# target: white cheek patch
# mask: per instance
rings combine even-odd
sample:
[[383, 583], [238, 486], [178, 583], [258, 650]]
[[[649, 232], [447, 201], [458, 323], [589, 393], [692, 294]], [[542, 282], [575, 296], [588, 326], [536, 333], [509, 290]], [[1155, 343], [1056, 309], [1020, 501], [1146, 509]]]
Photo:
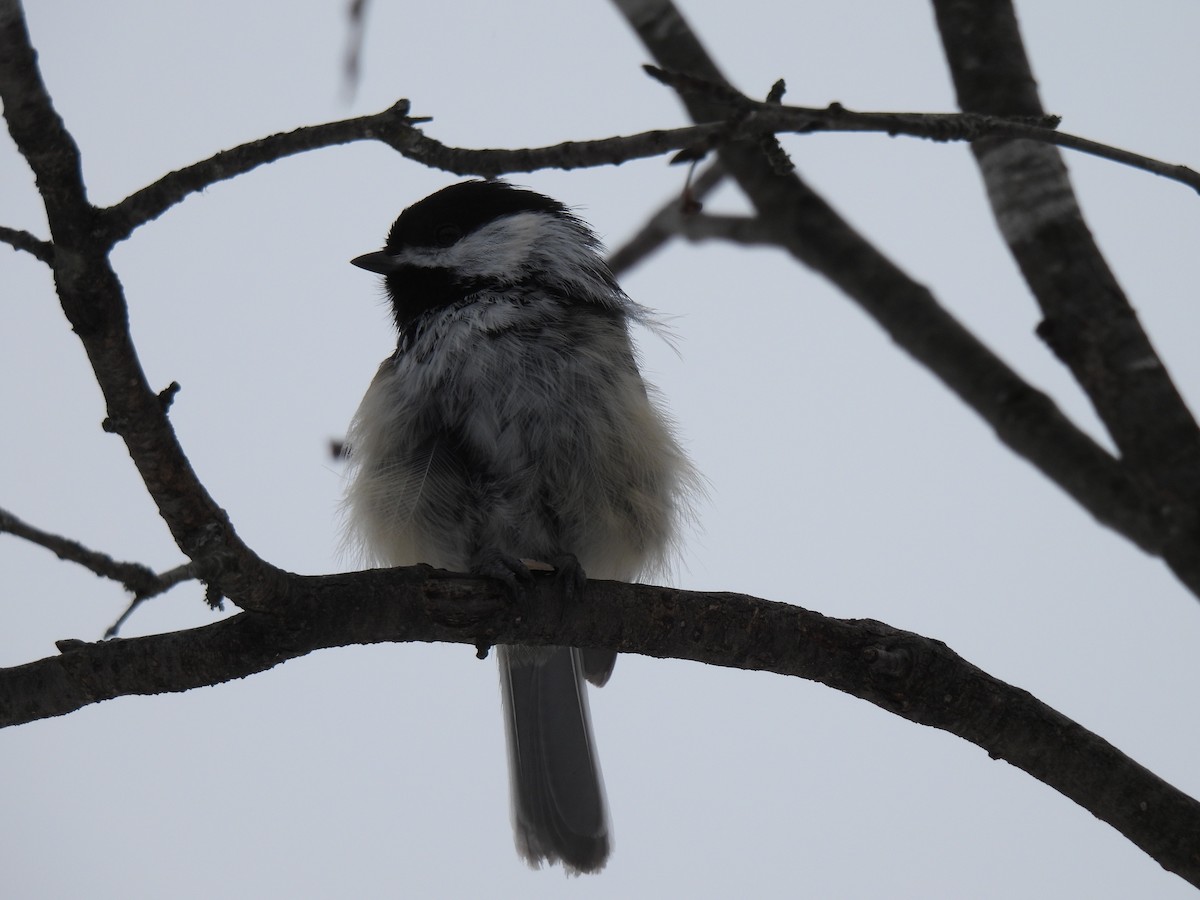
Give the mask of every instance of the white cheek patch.
[[527, 270], [534, 250], [552, 228], [544, 214], [524, 212], [509, 216], [491, 223], [464, 237], [450, 248], [406, 247], [393, 257], [398, 264], [451, 269], [467, 277], [496, 277], [515, 276]]
[[446, 269], [463, 282], [479, 281], [478, 289], [491, 294], [486, 300], [487, 312], [478, 323], [486, 330], [499, 329], [509, 324], [513, 298], [502, 296], [510, 286], [521, 284], [535, 284], [541, 292], [603, 307], [623, 310], [632, 320], [649, 321], [648, 312], [627, 298], [616, 285], [599, 255], [599, 246], [587, 227], [570, 217], [528, 211], [510, 215], [486, 224], [448, 248], [405, 247], [393, 257], [398, 265]]
[[503, 276], [521, 272], [526, 269], [534, 248], [542, 238], [547, 226], [546, 215], [538, 213], [519, 213], [488, 224], [459, 241], [449, 252], [448, 264], [467, 275], [482, 276]]

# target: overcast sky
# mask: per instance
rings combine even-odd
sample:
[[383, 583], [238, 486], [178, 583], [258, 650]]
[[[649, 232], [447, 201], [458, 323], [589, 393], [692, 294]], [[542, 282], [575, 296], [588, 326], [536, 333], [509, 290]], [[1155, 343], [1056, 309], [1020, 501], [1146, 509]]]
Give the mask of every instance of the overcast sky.
[[[616, 851], [603, 875], [566, 881], [559, 870], [528, 871], [512, 849], [496, 670], [466, 646], [382, 645], [320, 652], [243, 681], [180, 695], [124, 698], [0, 733], [0, 879], [11, 898], [408, 897], [1186, 897], [1193, 892], [1110, 828], [1047, 787], [968, 743], [806, 681], [626, 656], [591, 702], [612, 810]], [[671, 318], [679, 354], [650, 333], [639, 335], [647, 375], [666, 396], [691, 454], [711, 485], [675, 580], [682, 588], [741, 591], [843, 617], [871, 617], [942, 640], [987, 672], [1030, 691], [1191, 795], [1199, 797], [1200, 606], [1158, 562], [1098, 526], [1051, 483], [1004, 449], [982, 423], [836, 291], [777, 251], [678, 244], [622, 279], [632, 297]], [[673, 95], [640, 72], [648, 54], [605, 2], [373, 3], [358, 92], [347, 104], [340, 79], [347, 30], [342, 2], [210, 0], [204, 4], [35, 0], [27, 11], [49, 91], [80, 146], [92, 201], [109, 205], [171, 170], [265, 134], [380, 109], [408, 96], [430, 135], [458, 146], [532, 146], [685, 124]], [[347, 261], [379, 246], [400, 209], [454, 180], [366, 142], [289, 159], [198, 194], [136, 233], [113, 254], [151, 385], [182, 384], [171, 417], [197, 471], [248, 543], [269, 562], [302, 573], [336, 572], [342, 470], [327, 455], [394, 339], [377, 280]], [[100, 432], [104, 406], [42, 264], [0, 246], [0, 505], [35, 524], [162, 570], [182, 561], [117, 438]], [[1033, 333], [1039, 315], [996, 233], [967, 147], [863, 135], [817, 135], [784, 140], [801, 172], [884, 251], [1093, 434], [1102, 435], [1085, 399]], [[1068, 131], [1197, 168], [1200, 5], [1184, 0], [1139, 4], [1017, 3], [1044, 102]], [[928, 4], [873, 0], [707, 3], [683, 9], [731, 80], [756, 97], [784, 76], [792, 103], [874, 110], [950, 111], [954, 100]], [[1196, 409], [1200, 202], [1188, 188], [1106, 162], [1067, 156], [1086, 216], [1184, 395]], [[51, 656], [56, 638], [98, 639], [126, 605], [124, 593], [40, 549], [0, 537], [0, 666]], [[654, 160], [585, 172], [524, 174], [513, 179], [575, 206], [614, 247], [681, 186], [681, 171]], [[29, 169], [6, 141], [0, 147], [0, 224], [47, 234]], [[147, 604], [124, 629], [128, 637], [214, 621], [193, 584]], [[745, 204], [728, 188], [708, 208], [737, 213]]]

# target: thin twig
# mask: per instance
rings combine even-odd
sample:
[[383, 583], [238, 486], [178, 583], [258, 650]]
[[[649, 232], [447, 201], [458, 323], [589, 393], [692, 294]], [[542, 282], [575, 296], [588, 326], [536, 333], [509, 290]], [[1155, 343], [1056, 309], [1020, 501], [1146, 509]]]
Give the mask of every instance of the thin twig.
[[692, 179], [685, 196], [674, 196], [649, 218], [639, 231], [608, 256], [608, 265], [613, 274], [618, 276], [630, 270], [661, 249], [678, 231], [675, 223], [682, 212], [683, 205], [689, 201], [703, 201], [725, 178], [725, 173], [719, 162], [713, 162]]
[[368, 0], [350, 0], [347, 10], [347, 21], [348, 29], [346, 50], [343, 60], [343, 91], [347, 104], [354, 99], [360, 81], [365, 32], [365, 25]]
[[107, 630], [104, 635], [105, 639], [116, 637], [120, 629], [130, 616], [143, 602], [168, 590], [178, 584], [197, 577], [197, 565], [193, 562], [189, 562], [156, 576], [158, 584], [155, 590], [135, 595], [127, 608]]
[[25, 522], [6, 510], [0, 508], [0, 533], [8, 533], [49, 550], [61, 559], [79, 564], [98, 576], [118, 582], [134, 595], [130, 606], [106, 633], [105, 637], [111, 637], [139, 604], [145, 600], [163, 593], [178, 584], [196, 577], [196, 567], [194, 563], [183, 564], [159, 575], [140, 563], [115, 560], [107, 554], [87, 548], [78, 541], [45, 531]]
[[1186, 166], [1169, 163], [1057, 130], [1062, 118], [1054, 115], [1002, 116], [972, 113], [857, 112], [833, 102], [824, 108], [785, 106], [771, 101], [757, 102], [722, 84], [646, 64], [643, 69], [655, 79], [684, 93], [699, 94], [743, 113], [738, 129], [745, 133], [756, 128], [765, 133], [867, 132], [909, 136], [938, 141], [960, 141], [971, 142], [990, 137], [1022, 138], [1067, 148], [1139, 169], [1185, 184], [1200, 192], [1200, 173]]
[[302, 152], [362, 140], [379, 140], [411, 160], [456, 174], [488, 177], [553, 168], [567, 170], [617, 164], [683, 150], [693, 159], [720, 143], [782, 133], [869, 132], [911, 136], [938, 141], [974, 141], [987, 137], [1020, 137], [1067, 147], [1135, 167], [1180, 182], [1200, 192], [1200, 175], [1185, 166], [1173, 165], [1057, 131], [1048, 125], [1057, 121], [1052, 116], [1033, 121], [957, 113], [890, 113], [854, 112], [834, 103], [824, 109], [762, 103], [737, 95], [736, 103], [724, 94], [723, 103], [737, 107], [734, 117], [690, 126], [587, 141], [571, 141], [543, 147], [510, 149], [471, 149], [446, 146], [415, 127], [429, 119], [409, 116], [410, 103], [404, 99], [378, 114], [297, 129], [240, 145], [167, 175], [102, 212], [110, 242], [115, 243], [193, 193], [273, 161]]
[[61, 559], [79, 564], [100, 577], [117, 581], [136, 595], [154, 591], [158, 584], [158, 576], [149, 568], [141, 564], [114, 560], [111, 556], [88, 548], [74, 540], [42, 530], [25, 522], [6, 510], [0, 508], [0, 532], [6, 532], [49, 550]]

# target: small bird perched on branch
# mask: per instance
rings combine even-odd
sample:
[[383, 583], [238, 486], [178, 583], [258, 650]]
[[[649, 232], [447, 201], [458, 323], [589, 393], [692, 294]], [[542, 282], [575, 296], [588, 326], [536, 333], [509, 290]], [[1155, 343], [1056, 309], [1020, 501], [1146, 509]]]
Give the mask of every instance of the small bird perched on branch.
[[[360, 268], [383, 275], [399, 333], [398, 349], [379, 368], [349, 429], [348, 524], [369, 560], [380, 565], [430, 564], [499, 578], [516, 591], [531, 578], [527, 560], [555, 567], [565, 603], [582, 599], [586, 576], [627, 581], [662, 571], [697, 480], [663, 413], [641, 376], [629, 332], [632, 323], [652, 323], [651, 313], [624, 294], [601, 257], [599, 243], [589, 227], [560, 203], [536, 192], [493, 181], [469, 181], [445, 188], [406, 209], [393, 224], [384, 249], [352, 260]], [[561, 863], [568, 873], [600, 871], [610, 852], [609, 820], [583, 680], [603, 686], [613, 669], [615, 652], [564, 647], [498, 647], [517, 849], [530, 865]]]

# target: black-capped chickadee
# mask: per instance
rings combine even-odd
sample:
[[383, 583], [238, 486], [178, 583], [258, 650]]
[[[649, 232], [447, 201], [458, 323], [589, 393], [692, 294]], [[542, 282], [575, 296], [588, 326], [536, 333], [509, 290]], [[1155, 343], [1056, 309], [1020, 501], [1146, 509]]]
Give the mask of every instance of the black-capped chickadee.
[[[406, 209], [393, 224], [383, 250], [355, 258], [353, 264], [384, 276], [399, 333], [398, 349], [379, 368], [349, 429], [348, 525], [371, 563], [392, 566], [427, 563], [441, 568], [494, 575], [515, 587], [530, 577], [525, 560], [553, 564], [568, 596], [581, 594], [584, 576], [630, 581], [663, 570], [697, 478], [641, 376], [629, 334], [630, 324], [651, 322], [650, 312], [626, 297], [601, 257], [599, 243], [587, 225], [556, 200], [497, 181], [470, 181], [445, 188]], [[571, 873], [599, 871], [609, 856], [610, 839], [605, 797], [583, 681], [604, 685], [615, 662], [615, 653], [564, 647], [498, 647], [509, 756], [516, 847], [530, 865], [559, 862]]]

